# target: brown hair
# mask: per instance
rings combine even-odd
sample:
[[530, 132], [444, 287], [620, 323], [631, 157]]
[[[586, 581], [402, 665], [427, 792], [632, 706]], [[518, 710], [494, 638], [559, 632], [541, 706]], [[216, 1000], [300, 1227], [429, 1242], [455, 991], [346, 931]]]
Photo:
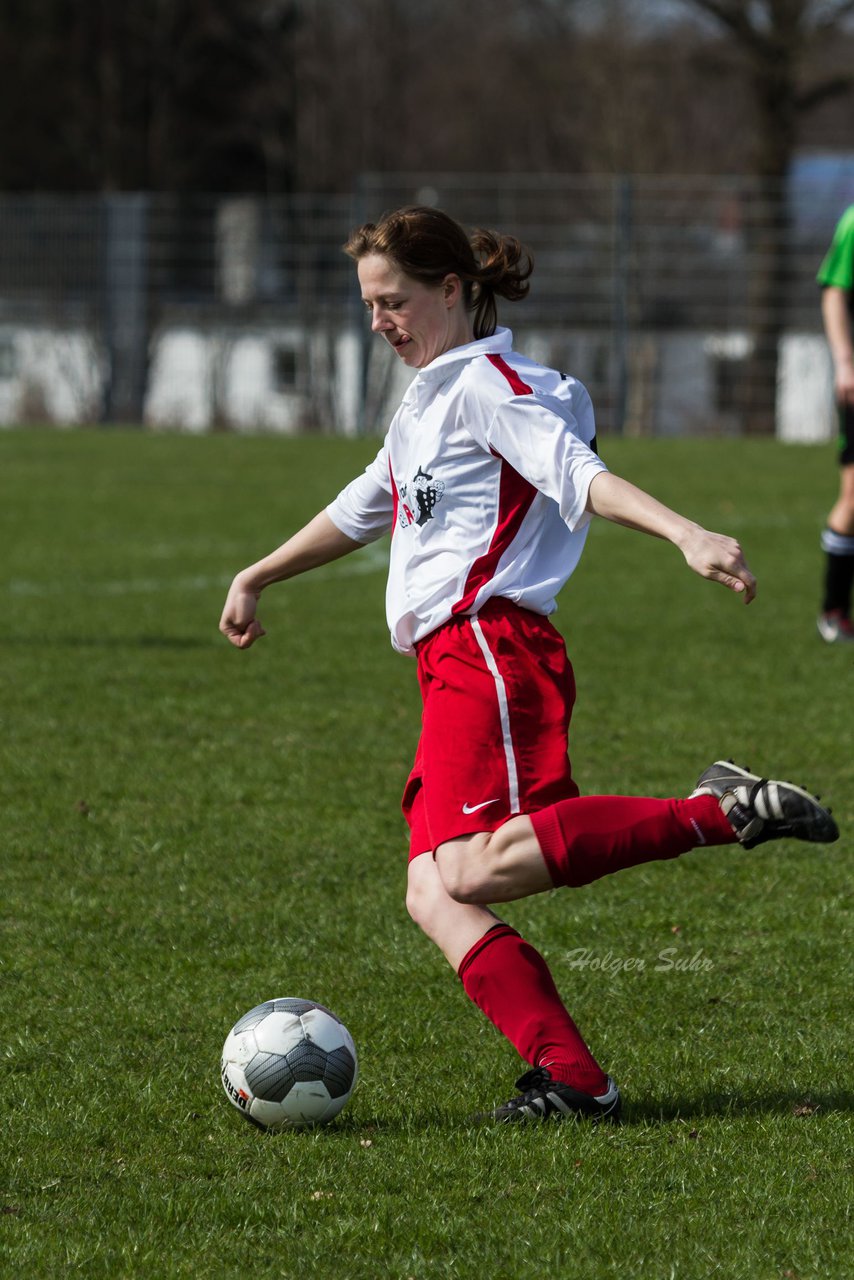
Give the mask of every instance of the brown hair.
[[456, 274], [462, 280], [466, 310], [474, 311], [473, 330], [476, 338], [492, 336], [497, 324], [496, 294], [510, 301], [522, 300], [528, 293], [528, 280], [533, 270], [533, 259], [528, 250], [514, 237], [487, 230], [475, 230], [471, 236], [452, 218], [440, 210], [422, 206], [413, 206], [383, 215], [378, 223], [367, 223], [352, 232], [342, 249], [356, 261], [370, 254], [377, 254], [390, 259], [407, 275], [425, 284], [439, 286], [448, 274]]

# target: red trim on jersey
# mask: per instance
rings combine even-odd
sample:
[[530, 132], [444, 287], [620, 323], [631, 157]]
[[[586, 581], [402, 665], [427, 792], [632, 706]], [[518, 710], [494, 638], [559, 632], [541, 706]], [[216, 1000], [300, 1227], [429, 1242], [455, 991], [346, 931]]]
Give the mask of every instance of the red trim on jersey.
[[488, 354], [486, 358], [506, 379], [514, 393], [518, 395], [532, 394], [532, 388], [521, 380], [518, 374], [506, 362], [500, 355]]
[[388, 462], [388, 467], [393, 499], [393, 522], [391, 532], [392, 538], [397, 528], [398, 518], [399, 494], [392, 469], [390, 456]]
[[497, 524], [488, 550], [474, 561], [467, 577], [462, 597], [452, 608], [452, 615], [466, 614], [471, 610], [480, 589], [494, 577], [500, 559], [516, 537], [523, 521], [537, 493], [536, 488], [497, 454], [501, 462]]
[[[502, 464], [497, 525], [488, 550], [474, 562], [469, 572], [462, 597], [452, 608], [452, 615], [464, 614], [471, 610], [479, 590], [494, 576], [500, 559], [515, 537], [536, 495], [536, 489], [492, 449], [492, 451]], [[532, 390], [500, 355], [488, 354], [486, 358], [506, 379], [514, 393], [518, 395], [533, 394]]]

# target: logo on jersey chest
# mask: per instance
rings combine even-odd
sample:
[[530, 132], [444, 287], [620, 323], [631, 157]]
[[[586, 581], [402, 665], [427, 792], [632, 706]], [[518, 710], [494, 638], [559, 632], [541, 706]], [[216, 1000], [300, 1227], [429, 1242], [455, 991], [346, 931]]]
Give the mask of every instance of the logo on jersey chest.
[[441, 499], [445, 490], [444, 482], [436, 479], [420, 466], [412, 480], [399, 486], [399, 505], [398, 522], [403, 529], [414, 524], [422, 526], [434, 517], [434, 511], [437, 504]]

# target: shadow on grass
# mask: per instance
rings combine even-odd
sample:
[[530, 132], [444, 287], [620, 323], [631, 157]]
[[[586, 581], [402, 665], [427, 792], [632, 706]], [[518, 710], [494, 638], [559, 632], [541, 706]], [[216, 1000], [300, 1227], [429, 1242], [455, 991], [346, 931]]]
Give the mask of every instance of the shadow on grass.
[[[854, 1094], [846, 1091], [804, 1092], [766, 1090], [762, 1093], [735, 1095], [711, 1093], [662, 1099], [639, 1099], [625, 1101], [621, 1130], [680, 1122], [692, 1124], [699, 1120], [717, 1117], [782, 1116], [805, 1117], [851, 1113], [854, 1108]], [[426, 1115], [415, 1112], [404, 1117], [392, 1116], [353, 1117], [346, 1115], [337, 1120], [331, 1130], [343, 1138], [359, 1137], [363, 1142], [374, 1138], [464, 1129], [475, 1131], [492, 1130], [502, 1127], [448, 1112]], [[605, 1133], [620, 1132], [609, 1125], [602, 1128]]]
[[764, 1115], [823, 1116], [834, 1112], [849, 1113], [854, 1109], [854, 1094], [843, 1090], [823, 1092], [774, 1091], [767, 1089], [760, 1093], [735, 1095], [718, 1093], [710, 1093], [661, 1099], [627, 1099], [624, 1104], [623, 1125], [694, 1120], [703, 1117]]

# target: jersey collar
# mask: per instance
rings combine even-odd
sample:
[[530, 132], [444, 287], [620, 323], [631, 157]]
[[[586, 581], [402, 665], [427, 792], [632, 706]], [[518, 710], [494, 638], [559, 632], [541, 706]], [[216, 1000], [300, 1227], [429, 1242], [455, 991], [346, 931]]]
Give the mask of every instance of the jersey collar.
[[415, 380], [432, 383], [445, 380], [449, 376], [461, 365], [481, 355], [506, 353], [512, 350], [513, 336], [510, 328], [498, 327], [493, 335], [452, 349], [444, 353], [420, 370]]

